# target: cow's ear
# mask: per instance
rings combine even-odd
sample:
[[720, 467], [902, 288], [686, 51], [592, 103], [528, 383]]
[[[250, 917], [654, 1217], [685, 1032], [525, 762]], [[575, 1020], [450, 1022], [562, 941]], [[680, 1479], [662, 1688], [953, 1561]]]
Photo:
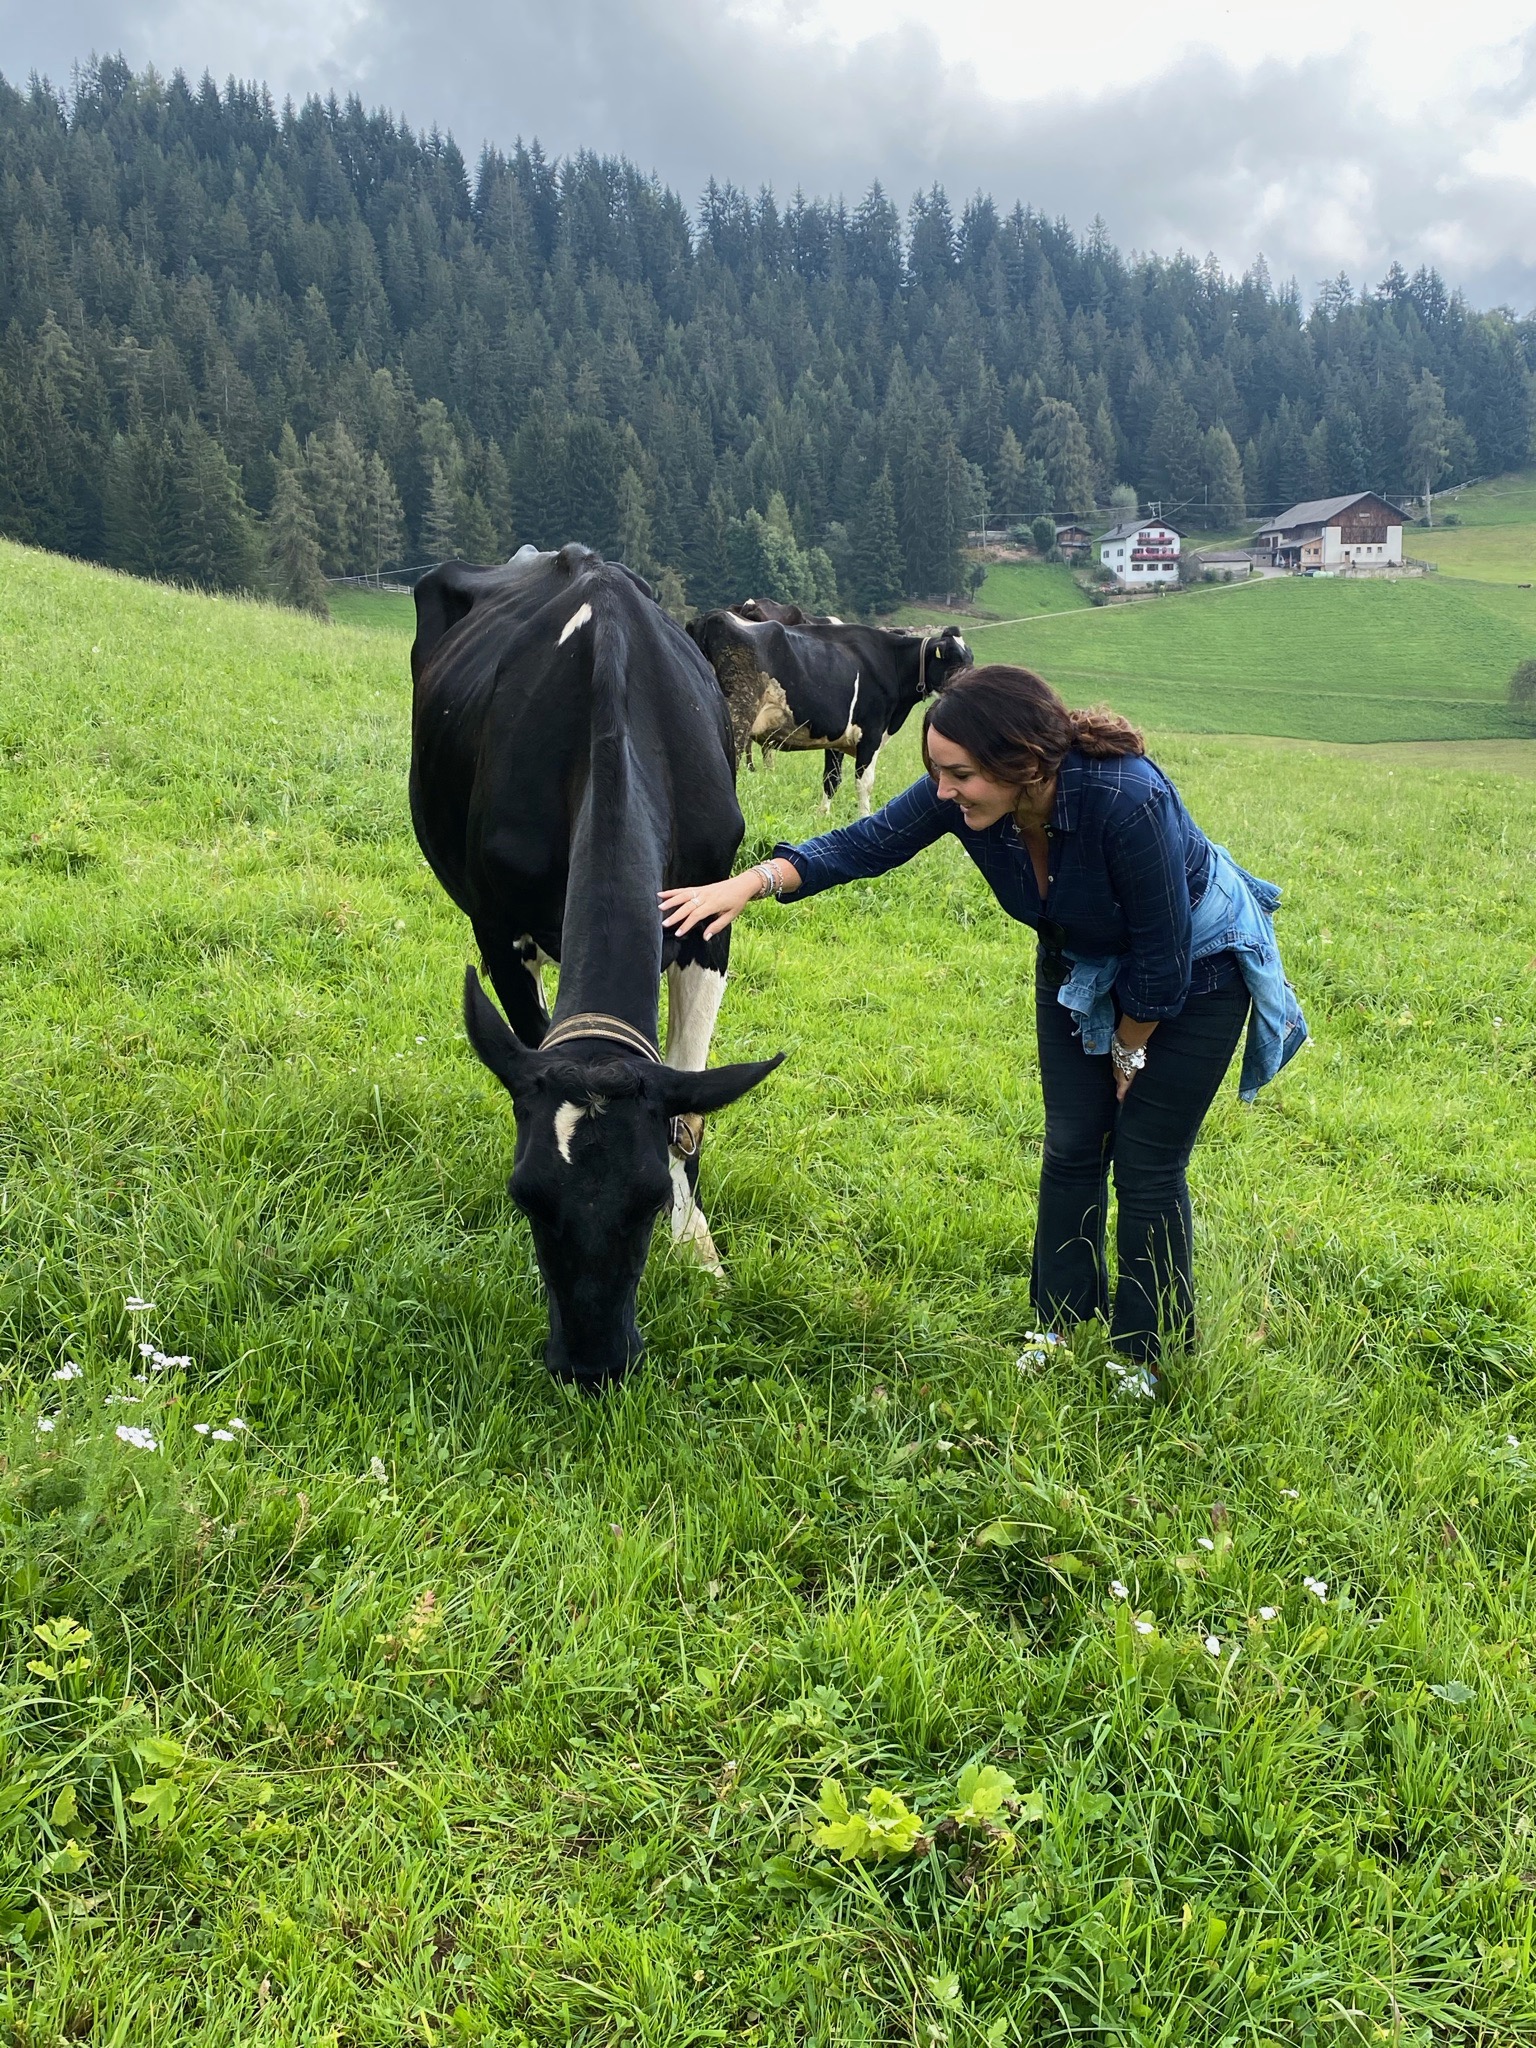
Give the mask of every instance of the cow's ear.
[[482, 988], [473, 965], [466, 967], [464, 994], [464, 1017], [467, 1034], [478, 1057], [515, 1096], [530, 1078], [534, 1057], [516, 1036]]
[[753, 1088], [782, 1063], [787, 1055], [780, 1053], [767, 1060], [736, 1063], [703, 1070], [679, 1070], [664, 1067], [656, 1071], [654, 1082], [667, 1115], [704, 1114], [734, 1102]]

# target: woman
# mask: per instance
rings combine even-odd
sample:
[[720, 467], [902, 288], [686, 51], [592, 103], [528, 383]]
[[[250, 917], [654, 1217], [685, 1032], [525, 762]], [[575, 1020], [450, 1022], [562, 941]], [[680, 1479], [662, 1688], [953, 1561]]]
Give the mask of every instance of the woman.
[[1118, 1199], [1112, 1346], [1139, 1369], [1132, 1383], [1151, 1393], [1161, 1349], [1193, 1339], [1192, 1230], [1186, 1167], [1202, 1121], [1253, 1009], [1241, 1091], [1249, 1099], [1305, 1041], [1305, 1024], [1280, 967], [1269, 917], [1279, 892], [1247, 875], [1202, 833], [1130, 724], [1105, 708], [1071, 712], [1040, 676], [1002, 664], [964, 674], [927, 708], [921, 741], [928, 774], [871, 817], [796, 846], [780, 844], [769, 862], [707, 888], [662, 892], [663, 923], [681, 934], [704, 920], [712, 936], [761, 895], [806, 898], [841, 881], [876, 875], [903, 863], [947, 833], [955, 833], [1007, 912], [1039, 933], [1035, 1022], [1046, 1116], [1031, 1298], [1044, 1324], [1056, 1327], [1111, 1313], [1103, 1243], [1111, 1165]]

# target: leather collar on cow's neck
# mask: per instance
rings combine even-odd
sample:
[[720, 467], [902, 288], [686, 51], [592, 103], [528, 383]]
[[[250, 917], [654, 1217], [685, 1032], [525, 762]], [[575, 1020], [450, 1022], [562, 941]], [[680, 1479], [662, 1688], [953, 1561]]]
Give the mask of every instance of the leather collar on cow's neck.
[[[606, 1013], [577, 1013], [551, 1026], [541, 1043], [540, 1051], [577, 1041], [604, 1041], [614, 1043], [654, 1064], [663, 1064], [659, 1051], [640, 1031], [625, 1020]], [[682, 1113], [669, 1120], [669, 1146], [684, 1161], [697, 1154], [702, 1137], [703, 1119], [701, 1115]]]
[[540, 1044], [540, 1050], [545, 1051], [559, 1045], [578, 1040], [606, 1040], [615, 1043], [655, 1064], [662, 1064], [660, 1052], [641, 1031], [624, 1020], [610, 1014], [585, 1012], [574, 1014], [552, 1025]]

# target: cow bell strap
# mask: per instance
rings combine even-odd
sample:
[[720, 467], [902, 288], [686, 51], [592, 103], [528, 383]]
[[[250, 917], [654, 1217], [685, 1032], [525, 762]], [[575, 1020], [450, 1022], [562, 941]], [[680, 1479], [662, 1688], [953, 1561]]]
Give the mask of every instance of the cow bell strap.
[[577, 1040], [603, 1039], [615, 1042], [655, 1064], [662, 1064], [660, 1053], [644, 1034], [621, 1018], [603, 1013], [577, 1013], [554, 1025], [540, 1043], [540, 1051], [547, 1051], [558, 1045]]
[[921, 639], [918, 668], [919, 697], [925, 694], [924, 689], [926, 661], [929, 648], [935, 641], [938, 636], [924, 633]]

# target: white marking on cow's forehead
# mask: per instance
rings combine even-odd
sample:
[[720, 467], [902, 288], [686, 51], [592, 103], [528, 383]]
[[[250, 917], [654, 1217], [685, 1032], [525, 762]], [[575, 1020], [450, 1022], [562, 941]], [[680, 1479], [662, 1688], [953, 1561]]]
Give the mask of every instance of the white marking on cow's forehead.
[[591, 603], [583, 603], [567, 622], [560, 634], [557, 645], [563, 645], [568, 638], [581, 627], [590, 622], [592, 615]]
[[956, 632], [954, 638], [954, 646], [963, 654], [969, 651], [963, 636]]
[[557, 1146], [563, 1161], [567, 1164], [572, 1164], [571, 1141], [577, 1127], [587, 1112], [586, 1106], [567, 1101], [561, 1103], [555, 1112], [554, 1127]]

